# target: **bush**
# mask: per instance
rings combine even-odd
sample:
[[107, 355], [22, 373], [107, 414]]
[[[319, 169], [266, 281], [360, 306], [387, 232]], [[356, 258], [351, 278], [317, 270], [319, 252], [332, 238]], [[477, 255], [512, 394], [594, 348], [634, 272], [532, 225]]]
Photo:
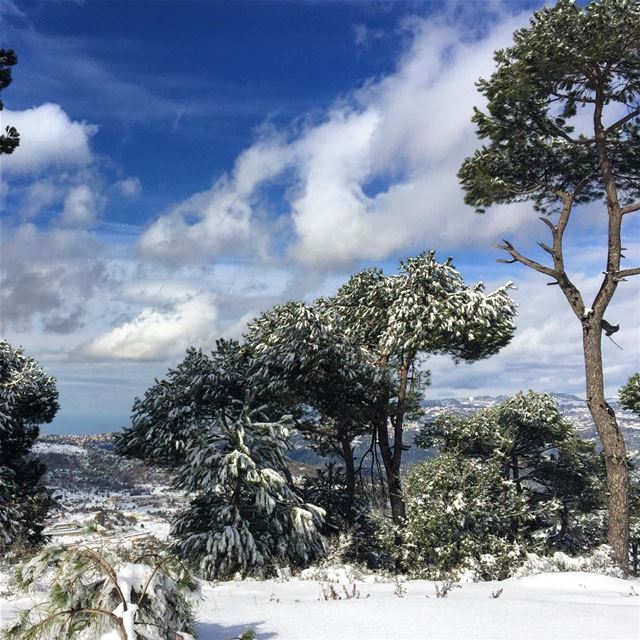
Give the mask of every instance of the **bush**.
[[452, 454], [444, 454], [436, 458], [417, 465], [410, 472], [406, 486], [407, 521], [403, 534], [403, 563], [410, 573], [437, 579], [459, 572], [472, 571], [478, 579], [505, 579], [524, 554], [523, 540], [520, 532], [524, 523], [531, 517], [526, 499], [517, 492], [514, 483], [504, 480], [496, 463], [472, 460]]

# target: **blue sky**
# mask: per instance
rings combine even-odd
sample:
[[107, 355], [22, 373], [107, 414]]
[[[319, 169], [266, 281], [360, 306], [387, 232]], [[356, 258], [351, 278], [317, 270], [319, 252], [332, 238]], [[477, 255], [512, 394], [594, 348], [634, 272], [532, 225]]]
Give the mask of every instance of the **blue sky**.
[[[12, 85], [4, 92], [3, 124], [16, 124], [22, 135], [22, 146], [2, 165], [2, 335], [34, 356], [58, 379], [62, 409], [49, 431], [107, 431], [126, 424], [131, 402], [193, 344], [208, 349], [218, 336], [240, 336], [248, 318], [276, 303], [330, 293], [360, 266], [380, 265], [391, 271], [399, 258], [433, 247], [443, 259], [450, 254], [468, 281], [485, 280], [490, 287], [516, 280], [521, 310], [516, 340], [497, 357], [471, 366], [456, 366], [442, 358], [431, 359], [431, 397], [507, 393], [526, 388], [582, 393], [583, 383], [578, 326], [555, 289], [517, 265], [497, 265], [491, 242], [506, 236], [534, 255], [545, 231], [526, 206], [496, 208], [481, 218], [464, 205], [455, 174], [460, 163], [477, 145], [469, 118], [474, 104], [481, 104], [473, 82], [492, 71], [492, 50], [508, 44], [513, 30], [525, 24], [535, 3], [493, 2], [142, 2], [0, 1], [4, 46], [14, 48], [19, 56]], [[624, 283], [609, 318], [624, 325], [618, 340], [624, 350], [606, 344], [607, 383], [610, 394], [638, 367], [637, 283]], [[589, 290], [595, 289], [603, 261], [603, 213], [594, 205], [576, 216], [568, 248], [571, 274]], [[637, 221], [626, 229], [630, 259], [638, 255]]]

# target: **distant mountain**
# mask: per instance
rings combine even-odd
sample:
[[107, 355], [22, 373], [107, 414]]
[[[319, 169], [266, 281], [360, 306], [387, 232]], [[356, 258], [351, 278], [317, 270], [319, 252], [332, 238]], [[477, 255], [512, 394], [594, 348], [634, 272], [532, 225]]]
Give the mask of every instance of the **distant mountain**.
[[[170, 485], [170, 475], [165, 471], [148, 467], [138, 461], [125, 459], [114, 454], [113, 433], [89, 435], [44, 435], [37, 441], [32, 454], [40, 457], [47, 466], [45, 481], [48, 486], [61, 491], [113, 492], [141, 492], [147, 486]], [[452, 413], [458, 415], [468, 415], [501, 403], [507, 396], [482, 396], [462, 398], [426, 399], [423, 403], [426, 419], [431, 419], [442, 413]], [[553, 394], [562, 413], [575, 424], [578, 432], [582, 438], [597, 440], [597, 434], [584, 400], [574, 395], [557, 393]], [[295, 475], [312, 472], [313, 467], [322, 465], [325, 459], [318, 455], [300, 434], [293, 433], [290, 444], [291, 471]], [[617, 414], [629, 450], [640, 450], [640, 418], [629, 412], [620, 409], [616, 400], [608, 400]], [[407, 423], [403, 442], [409, 447], [403, 454], [404, 463], [408, 466], [433, 456], [435, 452], [412, 446], [420, 427], [420, 423]], [[362, 437], [356, 448], [358, 453], [363, 456], [369, 446], [369, 438]]]

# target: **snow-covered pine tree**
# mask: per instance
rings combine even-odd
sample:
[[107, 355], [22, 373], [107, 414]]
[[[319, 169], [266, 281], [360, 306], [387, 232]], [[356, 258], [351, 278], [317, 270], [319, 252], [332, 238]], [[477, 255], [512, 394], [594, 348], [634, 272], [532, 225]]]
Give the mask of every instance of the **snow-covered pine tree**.
[[190, 348], [184, 361], [149, 389], [142, 398], [135, 401], [131, 426], [123, 430], [116, 438], [117, 451], [123, 455], [141, 459], [150, 464], [168, 466], [174, 469], [176, 486], [196, 495], [173, 525], [177, 551], [192, 561], [205, 578], [228, 577], [236, 573], [268, 573], [277, 565], [304, 565], [324, 552], [324, 540], [320, 532], [322, 512], [311, 505], [306, 505], [297, 494], [286, 465], [287, 433], [292, 419], [283, 416], [285, 408], [296, 405], [285, 383], [253, 358], [248, 348], [234, 341], [218, 341], [216, 351], [208, 355]]
[[598, 525], [602, 526], [602, 517], [595, 517], [603, 505], [604, 471], [602, 460], [597, 453], [593, 442], [580, 439], [573, 424], [561, 414], [552, 395], [531, 392], [513, 395], [497, 407], [480, 411], [470, 416], [440, 415], [432, 422], [424, 426], [417, 440], [418, 445], [426, 447], [436, 446], [440, 452], [469, 459], [496, 463], [504, 481], [513, 482], [521, 495], [525, 496], [536, 518], [527, 521], [525, 536], [545, 540], [550, 548], [576, 551], [588, 549], [602, 542], [602, 531], [598, 531]]
[[50, 422], [58, 411], [57, 392], [54, 378], [45, 374], [39, 364], [32, 358], [25, 356], [21, 349], [15, 349], [6, 341], [0, 339], [0, 552], [18, 540], [25, 544], [35, 544], [42, 541], [43, 521], [51, 504], [50, 494], [40, 482], [45, 470], [44, 465], [36, 459], [27, 459], [27, 455], [39, 434], [39, 424]]
[[388, 373], [391, 382], [378, 397], [377, 414], [372, 423], [376, 439], [384, 465], [393, 520], [397, 524], [402, 522], [404, 511], [400, 471], [402, 462], [404, 421], [420, 386], [419, 360], [432, 354], [446, 354], [458, 361], [473, 362], [496, 353], [511, 340], [515, 326], [516, 304], [507, 294], [511, 283], [491, 293], [485, 293], [483, 283], [468, 287], [450, 259], [440, 264], [431, 250], [400, 263], [398, 275], [385, 275], [381, 269], [367, 269], [352, 276], [336, 295], [321, 302], [333, 315], [335, 324], [355, 344], [368, 352], [371, 363]]
[[259, 316], [250, 323], [245, 342], [260, 366], [260, 374], [283, 380], [303, 410], [303, 415], [296, 425], [315, 449], [322, 455], [341, 458], [344, 465], [345, 494], [339, 498], [345, 505], [344, 524], [354, 526], [358, 514], [356, 493], [357, 463], [354, 454], [354, 441], [370, 431], [379, 395], [388, 383], [384, 371], [370, 363], [367, 352], [349, 339], [341, 329], [332, 310], [319, 302], [311, 306], [299, 301], [277, 306]]
[[17, 620], [3, 632], [4, 640], [59, 640], [64, 637], [79, 640], [164, 640], [168, 639], [192, 640], [195, 629], [193, 599], [197, 592], [197, 584], [183, 564], [165, 553], [152, 552], [136, 554], [136, 550], [126, 550], [112, 545], [97, 549], [86, 547], [47, 547], [17, 570], [15, 583], [18, 590], [27, 593], [34, 589], [49, 594], [44, 600], [39, 597], [36, 605], [21, 612]]
[[189, 507], [175, 522], [172, 532], [178, 541], [176, 547], [179, 554], [193, 561], [201, 575], [208, 579], [230, 577], [237, 573], [269, 574], [278, 566], [305, 566], [325, 553], [325, 543], [320, 531], [325, 512], [310, 504], [305, 504], [288, 481], [285, 458], [289, 416], [276, 422], [265, 420], [259, 409], [251, 410], [251, 401], [239, 404], [239, 411], [218, 413], [214, 424], [195, 433], [185, 442], [186, 458], [178, 473], [177, 485], [197, 495]]

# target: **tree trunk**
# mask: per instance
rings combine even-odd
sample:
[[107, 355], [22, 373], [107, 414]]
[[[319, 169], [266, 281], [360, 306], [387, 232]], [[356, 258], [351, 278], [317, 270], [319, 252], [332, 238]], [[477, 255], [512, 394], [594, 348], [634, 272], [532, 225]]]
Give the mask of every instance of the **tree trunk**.
[[350, 438], [346, 436], [341, 436], [341, 445], [342, 455], [345, 466], [346, 488], [347, 492], [346, 519], [349, 524], [354, 525], [356, 516], [355, 509], [356, 473], [354, 459]]
[[390, 444], [388, 430], [388, 421], [385, 413], [384, 420], [380, 417], [377, 427], [378, 435], [378, 443], [385, 470], [386, 479], [392, 518], [394, 524], [399, 524], [404, 520], [405, 514], [405, 506], [402, 491], [400, 476], [400, 465], [401, 457], [394, 456], [395, 442], [393, 449]]
[[608, 543], [612, 549], [615, 563], [627, 574], [629, 562], [629, 474], [626, 447], [613, 410], [605, 400], [601, 344], [602, 336], [601, 319], [591, 314], [583, 320], [583, 340], [586, 380], [587, 404], [600, 438], [604, 453], [607, 480], [608, 520]]

